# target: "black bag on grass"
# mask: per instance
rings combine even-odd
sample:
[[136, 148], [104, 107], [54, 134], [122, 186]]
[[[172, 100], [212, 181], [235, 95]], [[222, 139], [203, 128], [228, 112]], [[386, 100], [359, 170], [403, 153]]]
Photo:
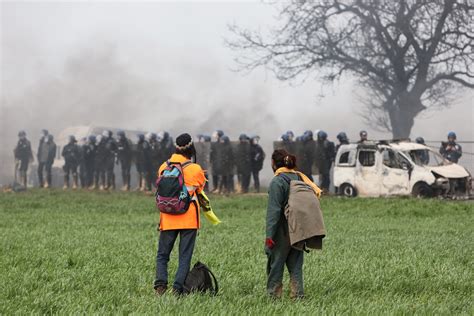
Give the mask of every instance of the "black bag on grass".
[[218, 283], [214, 275], [206, 265], [198, 261], [190, 271], [187, 276], [184, 285], [184, 293], [200, 292], [204, 293], [209, 291], [212, 295], [216, 295], [218, 291]]

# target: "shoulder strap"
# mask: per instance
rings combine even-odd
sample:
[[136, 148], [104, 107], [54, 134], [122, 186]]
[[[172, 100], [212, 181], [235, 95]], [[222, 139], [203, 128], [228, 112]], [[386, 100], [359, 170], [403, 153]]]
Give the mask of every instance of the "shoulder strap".
[[193, 163], [189, 160], [183, 163], [173, 162], [172, 162], [169, 160], [167, 160], [167, 164], [168, 166], [175, 165], [181, 167], [183, 169], [191, 164]]
[[214, 289], [213, 289], [211, 294], [213, 295], [217, 295], [219, 287], [218, 284], [217, 280], [215, 276], [209, 268], [205, 265], [204, 264], [202, 268], [209, 273], [212, 277], [214, 281]]
[[185, 162], [181, 164], [182, 169], [183, 169], [191, 164], [192, 164], [192, 162], [188, 160], [188, 161]]

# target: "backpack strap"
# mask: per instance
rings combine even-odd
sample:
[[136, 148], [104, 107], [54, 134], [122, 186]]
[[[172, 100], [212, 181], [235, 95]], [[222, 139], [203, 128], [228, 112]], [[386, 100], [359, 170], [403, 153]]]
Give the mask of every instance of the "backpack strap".
[[181, 164], [182, 169], [183, 169], [193, 163], [189, 160]]
[[202, 268], [206, 271], [212, 276], [214, 283], [214, 288], [211, 293], [213, 295], [217, 295], [219, 287], [218, 284], [218, 282], [215, 276], [209, 268], [205, 265], [203, 265]]

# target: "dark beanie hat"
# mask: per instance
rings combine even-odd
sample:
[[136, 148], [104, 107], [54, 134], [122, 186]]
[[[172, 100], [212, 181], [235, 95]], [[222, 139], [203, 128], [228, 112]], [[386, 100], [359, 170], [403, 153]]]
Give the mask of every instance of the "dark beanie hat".
[[193, 144], [193, 140], [191, 136], [187, 133], [185, 133], [180, 135], [176, 138], [176, 140], [175, 145], [177, 149], [184, 150], [192, 146]]

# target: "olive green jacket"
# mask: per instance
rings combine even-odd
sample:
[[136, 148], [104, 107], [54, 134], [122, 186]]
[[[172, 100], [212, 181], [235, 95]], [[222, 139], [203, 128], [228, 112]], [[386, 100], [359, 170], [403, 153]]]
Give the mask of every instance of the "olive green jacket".
[[[279, 176], [275, 176], [272, 180], [269, 187], [269, 195], [267, 212], [266, 221], [266, 238], [274, 239], [278, 229], [280, 225], [284, 225], [284, 231], [288, 232], [288, 224], [284, 214], [286, 203], [287, 205], [289, 194], [289, 190], [290, 186], [283, 178]], [[283, 173], [286, 175], [292, 180], [298, 180], [298, 175], [294, 173]]]

